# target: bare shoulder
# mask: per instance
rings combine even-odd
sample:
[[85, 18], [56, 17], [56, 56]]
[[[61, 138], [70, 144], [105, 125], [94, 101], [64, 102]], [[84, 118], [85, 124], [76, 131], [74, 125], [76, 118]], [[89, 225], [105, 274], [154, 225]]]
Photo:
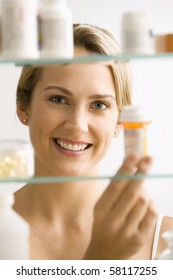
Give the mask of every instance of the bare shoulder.
[[163, 232], [170, 230], [173, 230], [173, 217], [164, 216], [162, 222], [159, 235], [159, 239], [157, 251], [157, 254], [159, 254], [165, 249], [167, 245], [162, 237]]

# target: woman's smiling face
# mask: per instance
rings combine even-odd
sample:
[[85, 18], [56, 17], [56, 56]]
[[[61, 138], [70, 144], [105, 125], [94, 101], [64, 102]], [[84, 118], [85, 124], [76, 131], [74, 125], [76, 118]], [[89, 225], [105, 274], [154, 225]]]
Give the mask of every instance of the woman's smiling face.
[[[103, 63], [85, 63], [77, 64], [54, 65], [44, 67], [42, 75], [33, 92], [32, 101], [28, 113], [28, 122], [30, 133], [31, 141], [35, 150], [36, 175], [40, 176], [57, 175], [77, 175], [75, 176], [94, 174], [99, 163], [106, 153], [112, 140], [117, 123], [118, 111], [116, 103], [114, 82], [110, 67]], [[80, 51], [80, 55], [85, 55], [87, 51]]]

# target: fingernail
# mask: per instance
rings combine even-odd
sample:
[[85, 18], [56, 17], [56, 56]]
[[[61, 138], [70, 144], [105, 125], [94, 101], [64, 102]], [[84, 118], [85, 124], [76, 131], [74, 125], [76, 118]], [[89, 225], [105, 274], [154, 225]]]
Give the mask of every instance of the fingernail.
[[145, 157], [144, 161], [147, 165], [151, 165], [153, 163], [153, 159], [151, 157], [147, 156], [148, 157]]
[[141, 166], [140, 167], [142, 170], [143, 171], [145, 172], [145, 170], [146, 172], [151, 165], [152, 163], [153, 162], [151, 157], [145, 157], [145, 159], [141, 162]]

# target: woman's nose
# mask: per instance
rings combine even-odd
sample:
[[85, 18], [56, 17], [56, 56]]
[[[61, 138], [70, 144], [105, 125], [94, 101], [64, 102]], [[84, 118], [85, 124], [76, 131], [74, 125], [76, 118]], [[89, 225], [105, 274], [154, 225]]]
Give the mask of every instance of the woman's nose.
[[71, 132], [75, 133], [79, 133], [88, 132], [88, 123], [86, 114], [82, 111], [76, 111], [70, 114], [69, 114], [68, 118], [65, 123], [65, 129]]

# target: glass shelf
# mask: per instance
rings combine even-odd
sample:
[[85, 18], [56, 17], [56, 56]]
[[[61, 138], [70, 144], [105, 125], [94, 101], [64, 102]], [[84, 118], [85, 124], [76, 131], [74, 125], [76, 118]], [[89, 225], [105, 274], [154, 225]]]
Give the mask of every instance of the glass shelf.
[[43, 177], [23, 178], [15, 177], [13, 178], [9, 177], [4, 178], [0, 178], [0, 184], [13, 183], [30, 183], [34, 184], [59, 183], [77, 181], [82, 181], [101, 180], [113, 180], [118, 181], [126, 179], [134, 180], [143, 179], [173, 179], [173, 173], [170, 173], [166, 174], [141, 174], [133, 175], [135, 176], [130, 175], [106, 176], [70, 176], [50, 177]]
[[73, 63], [92, 62], [105, 61], [109, 61], [113, 60], [118, 62], [123, 61], [127, 61], [141, 59], [148, 59], [173, 58], [173, 52], [168, 52], [170, 53], [164, 53], [144, 54], [132, 54], [134, 55], [126, 54], [114, 55], [110, 56], [106, 55], [96, 55], [84, 56], [69, 58], [61, 58], [41, 59], [4, 59], [0, 58], [0, 64], [15, 64], [16, 66], [31, 65], [36, 65], [36, 66], [48, 64], [60, 64]]

